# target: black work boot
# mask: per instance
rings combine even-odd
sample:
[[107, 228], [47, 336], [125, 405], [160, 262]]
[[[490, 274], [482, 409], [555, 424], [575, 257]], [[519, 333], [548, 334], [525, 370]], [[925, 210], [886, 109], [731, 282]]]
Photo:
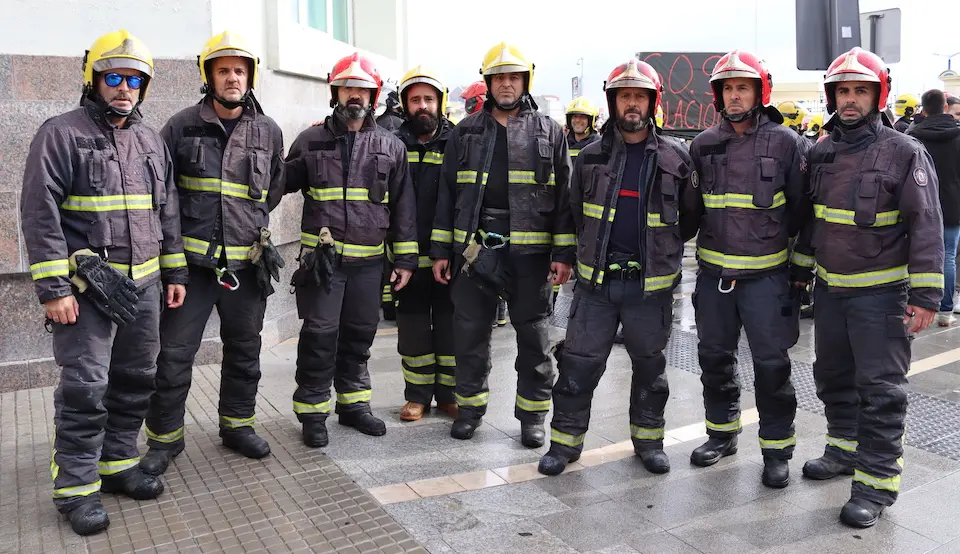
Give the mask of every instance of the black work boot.
[[95, 534], [105, 530], [109, 527], [110, 523], [108, 515], [98, 498], [79, 505], [64, 515], [70, 522], [72, 528], [75, 533], [82, 536], [86, 536]]
[[163, 493], [165, 487], [159, 478], [142, 472], [139, 467], [135, 467], [112, 475], [102, 475], [101, 492], [122, 494], [136, 500], [146, 500], [155, 499]]
[[545, 475], [558, 475], [563, 472], [567, 464], [577, 461], [580, 456], [579, 454], [569, 457], [559, 453], [552, 449], [542, 456], [538, 466], [538, 472]]
[[707, 467], [715, 464], [723, 457], [732, 455], [736, 453], [738, 449], [738, 439], [736, 434], [727, 439], [710, 438], [702, 445], [693, 451], [690, 459], [692, 464], [702, 467]]
[[802, 471], [803, 475], [808, 478], [818, 480], [826, 480], [841, 475], [854, 475], [854, 468], [853, 464], [847, 464], [833, 459], [826, 456], [821, 457], [809, 460], [804, 464]]
[[789, 485], [789, 464], [788, 460], [778, 459], [768, 456], [763, 456], [764, 468], [762, 474], [762, 483], [766, 486], [772, 488], [783, 488]]
[[472, 438], [476, 430], [480, 425], [481, 421], [478, 419], [456, 419], [451, 428], [451, 437], [461, 440], [468, 440]]
[[303, 443], [307, 446], [313, 448], [318, 448], [327, 446], [329, 442], [328, 434], [324, 420], [308, 420], [303, 422], [302, 435]]
[[637, 453], [641, 460], [646, 470], [655, 474], [663, 474], [670, 471], [670, 463], [669, 458], [663, 450], [647, 450]]
[[142, 472], [148, 475], [158, 476], [164, 474], [172, 460], [184, 450], [184, 445], [182, 442], [170, 448], [149, 447], [148, 452], [140, 459], [139, 466]]
[[843, 507], [840, 514], [840, 520], [845, 524], [852, 527], [861, 528], [867, 528], [873, 526], [878, 520], [885, 507], [886, 506], [861, 498], [851, 498]]
[[258, 436], [252, 427], [242, 427], [242, 428], [230, 430], [224, 429], [220, 429], [220, 436], [225, 447], [239, 453], [247, 458], [258, 459], [265, 457], [270, 454], [271, 450], [269, 445], [266, 440]]
[[545, 433], [543, 424], [535, 423], [521, 423], [521, 443], [528, 448], [537, 448], [543, 446], [545, 439]]
[[376, 417], [371, 412], [344, 412], [339, 415], [339, 424], [354, 428], [362, 433], [372, 436], [382, 436], [386, 434], [386, 427], [383, 421]]

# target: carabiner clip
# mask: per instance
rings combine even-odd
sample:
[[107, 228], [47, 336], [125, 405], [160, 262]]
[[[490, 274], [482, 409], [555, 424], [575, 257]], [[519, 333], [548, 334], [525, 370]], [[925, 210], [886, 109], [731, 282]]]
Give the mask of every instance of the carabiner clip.
[[[234, 291], [240, 288], [240, 284], [239, 280], [236, 275], [232, 272], [224, 268], [215, 268], [215, 272], [217, 277], [217, 282], [223, 287], [230, 291]], [[233, 279], [234, 284], [232, 286], [224, 281], [222, 276], [227, 275]]]
[[723, 294], [727, 294], [731, 293], [734, 289], [736, 285], [736, 279], [729, 281], [729, 288], [725, 289], [723, 287], [724, 280], [722, 278], [718, 283], [718, 291]]
[[[503, 248], [506, 244], [506, 240], [504, 236], [500, 234], [491, 232], [489, 233], [485, 233], [482, 237], [482, 241], [481, 243], [484, 248], [493, 249], [498, 249]], [[499, 240], [498, 244], [491, 246], [486, 243], [488, 238]]]

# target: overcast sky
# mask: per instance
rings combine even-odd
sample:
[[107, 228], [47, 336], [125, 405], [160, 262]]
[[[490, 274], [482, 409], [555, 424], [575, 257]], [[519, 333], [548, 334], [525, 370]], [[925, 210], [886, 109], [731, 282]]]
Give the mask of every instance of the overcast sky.
[[[514, 42], [536, 64], [534, 93], [558, 95], [564, 103], [571, 99], [571, 77], [581, 75], [576, 59], [584, 57], [584, 93], [596, 103], [602, 100], [602, 83], [612, 69], [638, 51], [687, 52], [728, 51], [738, 47], [753, 51], [766, 60], [775, 82], [820, 81], [823, 72], [796, 70], [795, 0], [680, 0], [656, 3], [644, 0], [460, 0], [444, 2], [433, 0], [409, 0], [409, 65], [422, 63], [434, 68], [447, 81], [450, 89], [476, 81], [484, 52], [502, 40]], [[894, 93], [921, 91], [943, 85], [936, 76], [947, 67], [947, 60], [932, 53], [960, 53], [960, 14], [946, 7], [953, 2], [926, 0], [860, 0], [860, 12], [897, 8], [902, 9], [902, 62], [891, 65]], [[954, 69], [960, 68], [960, 55], [953, 59]]]

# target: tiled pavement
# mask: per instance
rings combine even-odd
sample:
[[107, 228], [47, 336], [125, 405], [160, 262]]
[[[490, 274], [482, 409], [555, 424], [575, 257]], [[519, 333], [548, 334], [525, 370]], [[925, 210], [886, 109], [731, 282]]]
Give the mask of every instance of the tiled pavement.
[[[676, 325], [668, 370], [671, 389], [667, 425], [673, 471], [663, 476], [648, 475], [622, 443], [629, 439], [627, 408], [630, 373], [628, 356], [616, 347], [596, 395], [582, 462], [560, 477], [542, 478], [533, 468], [544, 448], [531, 451], [519, 445], [519, 423], [512, 417], [515, 388], [513, 332], [509, 327], [494, 331], [490, 410], [472, 442], [449, 438], [450, 419], [431, 414], [415, 424], [398, 422], [403, 386], [394, 330], [385, 323], [372, 350], [373, 408], [389, 425], [386, 437], [366, 437], [330, 421], [331, 446], [320, 451], [303, 448], [291, 409], [296, 344], [285, 343], [265, 354], [257, 417], [274, 453], [260, 462], [244, 459], [220, 447], [216, 426], [217, 367], [199, 366], [188, 405], [187, 448], [165, 477], [167, 490], [158, 503], [104, 498], [113, 523], [108, 533], [84, 540], [74, 536], [50, 505], [49, 454], [53, 390], [39, 388], [0, 396], [0, 552], [435, 552], [591, 552], [596, 553], [849, 552], [960, 553], [960, 456], [951, 456], [960, 446], [960, 422], [946, 420], [960, 405], [960, 329], [932, 329], [914, 341], [915, 366], [910, 389], [914, 406], [942, 405], [942, 410], [911, 412], [909, 436], [921, 435], [907, 450], [901, 497], [873, 530], [853, 531], [837, 523], [837, 512], [849, 494], [849, 480], [810, 482], [799, 478], [803, 460], [820, 454], [825, 423], [815, 404], [802, 401], [796, 427], [800, 443], [791, 465], [795, 480], [784, 490], [765, 489], [758, 480], [762, 466], [752, 394], [744, 393], [745, 426], [739, 453], [705, 469], [691, 467], [686, 458], [702, 437], [702, 403], [690, 331], [693, 327], [689, 301], [692, 277], [687, 275], [677, 293]], [[800, 342], [793, 352], [799, 390], [812, 358], [811, 324], [805, 322]]]

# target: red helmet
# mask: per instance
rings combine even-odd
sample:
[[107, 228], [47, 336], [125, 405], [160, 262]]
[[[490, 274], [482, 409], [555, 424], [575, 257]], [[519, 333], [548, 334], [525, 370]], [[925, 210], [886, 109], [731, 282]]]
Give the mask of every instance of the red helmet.
[[471, 84], [461, 93], [460, 97], [464, 100], [465, 110], [468, 115], [478, 112], [481, 108], [486, 97], [488, 89], [485, 82], [482, 80]]
[[650, 107], [650, 114], [652, 118], [660, 105], [663, 88], [658, 74], [654, 68], [646, 62], [635, 59], [631, 59], [626, 62], [617, 66], [609, 75], [604, 84], [604, 90], [607, 96], [608, 110], [612, 117], [616, 116], [615, 88], [640, 88], [653, 91], [652, 103]]
[[714, 105], [718, 112], [722, 112], [724, 108], [722, 92], [722, 86], [723, 80], [731, 78], [747, 78], [759, 80], [761, 85], [760, 106], [770, 105], [772, 86], [772, 77], [761, 60], [752, 53], [737, 49], [721, 57], [713, 69], [710, 80], [714, 98]]
[[891, 83], [890, 72], [881, 58], [871, 52], [856, 47], [835, 59], [828, 69], [824, 79], [824, 88], [826, 96], [826, 107], [827, 113], [833, 114], [837, 109], [835, 91], [836, 83], [844, 81], [863, 81], [877, 83], [879, 87], [879, 94], [877, 102], [877, 109], [881, 111], [885, 109], [887, 102]]
[[337, 88], [343, 86], [373, 89], [370, 102], [371, 109], [376, 109], [379, 95], [381, 91], [383, 82], [378, 71], [371, 60], [356, 52], [339, 60], [328, 75], [328, 80], [331, 90], [331, 107], [335, 107], [338, 102]]

